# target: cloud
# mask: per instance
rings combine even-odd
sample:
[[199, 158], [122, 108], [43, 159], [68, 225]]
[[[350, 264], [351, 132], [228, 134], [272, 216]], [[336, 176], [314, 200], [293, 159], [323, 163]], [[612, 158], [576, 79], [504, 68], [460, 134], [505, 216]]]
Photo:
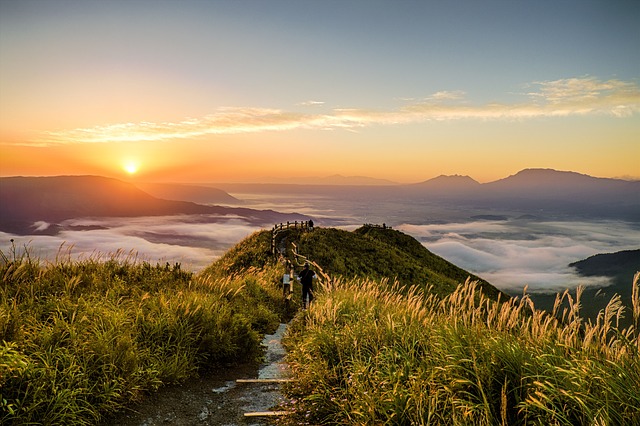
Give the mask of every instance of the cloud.
[[322, 101], [318, 101], [310, 100], [308, 101], [302, 102], [297, 105], [302, 106], [320, 106], [325, 104], [326, 103]]
[[441, 91], [437, 92], [426, 98], [427, 101], [442, 101], [459, 100], [464, 99], [466, 93], [462, 91]]
[[[512, 104], [490, 103], [474, 106], [465, 101], [463, 91], [439, 91], [419, 102], [414, 101], [396, 110], [379, 111], [349, 108], [334, 109], [327, 114], [314, 114], [285, 111], [279, 109], [230, 107], [218, 109], [215, 113], [198, 118], [189, 118], [181, 121], [155, 123], [151, 122], [121, 123], [104, 126], [45, 132], [38, 138], [24, 144], [41, 146], [80, 143], [91, 143], [159, 141], [202, 137], [212, 135], [250, 133], [270, 131], [286, 131], [298, 129], [353, 130], [368, 126], [402, 124], [421, 122], [477, 119], [486, 120], [519, 120], [543, 117], [563, 117], [581, 115], [606, 115], [616, 117], [628, 117], [640, 111], [640, 89], [637, 83], [614, 80], [602, 81], [592, 77], [585, 77], [530, 83], [527, 87], [537, 89], [523, 94], [527, 101]], [[309, 101], [300, 105], [321, 105], [320, 101]]]
[[637, 248], [640, 240], [640, 229], [623, 222], [533, 222], [511, 221], [490, 222], [480, 221], [476, 222], [426, 225], [402, 225], [397, 228], [419, 239], [428, 249], [453, 263], [478, 275], [505, 291], [518, 292], [525, 286], [529, 286], [529, 292], [553, 292], [582, 285], [605, 285], [609, 280], [599, 277], [580, 277], [567, 264], [597, 254]]
[[593, 77], [575, 78], [533, 83], [540, 90], [528, 93], [533, 100], [540, 100], [547, 109], [569, 114], [573, 112], [578, 114], [595, 113], [606, 113], [616, 116], [629, 116], [639, 110], [640, 91], [636, 83], [615, 80], [601, 81]]
[[[430, 250], [451, 262], [487, 280], [501, 289], [513, 293], [520, 293], [524, 286], [528, 286], [531, 293], [549, 293], [579, 286], [602, 286], [608, 283], [607, 279], [596, 277], [580, 277], [567, 264], [597, 254], [637, 248], [640, 240], [640, 227], [623, 222], [612, 221], [590, 222], [531, 222], [511, 220], [418, 225], [404, 224], [394, 228], [414, 236]], [[181, 262], [186, 270], [200, 271], [217, 259], [228, 249], [260, 228], [237, 218], [230, 218], [214, 224], [199, 215], [187, 216], [89, 219], [72, 219], [61, 224], [65, 230], [56, 236], [17, 236], [0, 232], [0, 250], [7, 255], [11, 248], [10, 239], [14, 239], [17, 247], [28, 246], [32, 256], [52, 262], [60, 255], [75, 258], [87, 258], [93, 256], [108, 258], [116, 253], [136, 259], [152, 262]], [[361, 225], [345, 225], [344, 229], [353, 230]], [[322, 207], [316, 202], [311, 203], [322, 212]]]
[[34, 231], [39, 232], [43, 231], [49, 228], [50, 226], [50, 224], [44, 221], [38, 221], [33, 224]]
[[[182, 263], [186, 269], [198, 271], [209, 265], [233, 245], [259, 229], [239, 219], [231, 219], [216, 223], [199, 222], [198, 217], [169, 216], [165, 217], [112, 218], [104, 219], [74, 219], [62, 223], [66, 230], [55, 236], [34, 235], [22, 236], [0, 233], [0, 250], [8, 254], [11, 248], [10, 239], [20, 248], [28, 247], [31, 255], [45, 261], [53, 261], [60, 256], [70, 256], [74, 259], [85, 259], [91, 257], [107, 258], [118, 253], [130, 258], [152, 262]], [[74, 227], [83, 226], [86, 230], [73, 230]], [[88, 227], [99, 227], [102, 229], [92, 229]]]
[[637, 85], [633, 83], [616, 80], [601, 81], [592, 77], [575, 78], [533, 83], [541, 87], [538, 92], [528, 93], [534, 97], [543, 97], [547, 102], [556, 103], [563, 103], [567, 101], [590, 101], [601, 98], [605, 96], [623, 97], [637, 95]]

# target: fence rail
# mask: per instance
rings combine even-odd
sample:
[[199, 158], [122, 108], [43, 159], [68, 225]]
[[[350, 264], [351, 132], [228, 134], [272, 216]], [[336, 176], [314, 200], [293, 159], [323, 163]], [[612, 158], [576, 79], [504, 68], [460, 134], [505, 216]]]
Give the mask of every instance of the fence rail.
[[292, 222], [288, 221], [285, 223], [276, 224], [272, 229], [272, 232], [289, 229], [296, 229], [309, 230], [313, 228], [313, 221], [309, 220], [310, 221], [296, 221]]
[[293, 229], [297, 229], [305, 231], [309, 231], [313, 230], [314, 225], [312, 220], [307, 221], [298, 221], [282, 223], [274, 225], [271, 231], [272, 235], [271, 246], [272, 255], [277, 256], [277, 243], [276, 239], [278, 235], [282, 232]]

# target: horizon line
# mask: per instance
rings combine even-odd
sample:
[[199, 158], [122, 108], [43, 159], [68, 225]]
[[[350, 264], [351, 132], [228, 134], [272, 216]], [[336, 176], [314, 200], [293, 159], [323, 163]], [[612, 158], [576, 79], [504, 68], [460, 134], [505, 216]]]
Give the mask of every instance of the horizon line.
[[[338, 173], [324, 176], [268, 177], [234, 180], [211, 180], [185, 181], [149, 180], [138, 178], [134, 176], [125, 176], [113, 174], [92, 174], [88, 173], [72, 174], [32, 174], [4, 175], [0, 173], [0, 178], [17, 178], [22, 177], [26, 178], [53, 177], [101, 177], [114, 179], [130, 183], [149, 184], [201, 185], [230, 184], [259, 185], [289, 185], [312, 186], [394, 186], [419, 185], [440, 178], [468, 178], [481, 185], [492, 183], [511, 177], [526, 171], [542, 171], [582, 175], [590, 178], [617, 180], [631, 182], [640, 182], [640, 176], [597, 176], [571, 170], [563, 170], [546, 167], [526, 167], [515, 173], [496, 179], [483, 182], [477, 180], [469, 175], [459, 174], [441, 174], [418, 181], [409, 181], [403, 182], [371, 176], [357, 175], [343, 175]], [[332, 179], [343, 179], [345, 183], [327, 182]], [[370, 181], [370, 183], [354, 183], [358, 180]]]

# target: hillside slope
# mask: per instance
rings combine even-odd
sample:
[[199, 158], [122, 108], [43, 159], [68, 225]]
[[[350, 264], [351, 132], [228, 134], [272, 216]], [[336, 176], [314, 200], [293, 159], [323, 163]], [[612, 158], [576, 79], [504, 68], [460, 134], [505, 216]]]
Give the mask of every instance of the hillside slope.
[[167, 200], [185, 201], [202, 204], [227, 204], [236, 205], [242, 202], [224, 191], [217, 188], [196, 185], [186, 184], [150, 183], [136, 183], [135, 186], [152, 196]]
[[[633, 304], [632, 299], [633, 283], [635, 274], [640, 272], [640, 249], [598, 254], [576, 262], [571, 263], [567, 266], [574, 268], [579, 275], [586, 277], [592, 276], [609, 277], [610, 281], [606, 287], [586, 287], [583, 294], [583, 316], [595, 319], [600, 311], [605, 308], [610, 298], [616, 294], [620, 295], [622, 304], [631, 312]], [[621, 320], [623, 325], [631, 325], [631, 314]], [[546, 308], [552, 307], [553, 302], [549, 296], [546, 300]]]
[[[509, 298], [489, 283], [434, 254], [412, 237], [393, 229], [366, 225], [352, 232], [331, 228], [317, 228], [310, 232], [292, 229], [278, 235], [277, 244], [284, 252], [286, 258], [296, 264], [301, 262], [293, 254], [293, 242], [297, 246], [298, 254], [307, 258], [318, 264], [324, 272], [333, 277], [356, 278], [368, 278], [378, 280], [388, 279], [391, 285], [395, 279], [404, 287], [417, 286], [421, 288], [432, 286], [435, 293], [442, 296], [451, 293], [459, 283], [463, 282], [469, 277], [473, 280], [478, 280], [483, 292], [494, 300], [501, 293], [503, 298]], [[250, 236], [231, 249], [204, 272], [222, 274], [235, 274], [247, 268], [262, 268], [277, 261], [271, 253], [271, 231], [260, 231]]]
[[577, 262], [570, 263], [569, 266], [575, 268], [581, 276], [604, 276], [615, 277], [621, 275], [631, 282], [635, 273], [640, 271], [640, 249], [635, 250], [628, 250], [611, 253], [598, 254]]

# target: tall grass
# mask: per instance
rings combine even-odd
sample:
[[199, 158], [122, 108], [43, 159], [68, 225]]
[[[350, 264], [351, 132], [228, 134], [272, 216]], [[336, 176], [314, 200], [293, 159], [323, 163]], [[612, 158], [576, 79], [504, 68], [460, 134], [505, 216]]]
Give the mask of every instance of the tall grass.
[[528, 296], [499, 303], [486, 299], [474, 282], [468, 282], [443, 299], [417, 291], [404, 293], [397, 289], [385, 290], [379, 285], [366, 280], [338, 282], [323, 292], [312, 307], [294, 321], [286, 340], [291, 365], [299, 381], [287, 388], [297, 412], [302, 413], [296, 421], [318, 424], [497, 425], [640, 425], [640, 402], [639, 273], [633, 283], [633, 326], [621, 330], [616, 322], [625, 312], [616, 296], [594, 322], [585, 322], [580, 316], [579, 292], [575, 300], [567, 293], [559, 295], [552, 315], [536, 310]]
[[260, 355], [260, 334], [274, 330], [281, 319], [274, 307], [280, 304], [281, 290], [275, 282], [277, 272], [251, 270], [225, 277], [197, 276], [181, 269], [179, 264], [152, 265], [120, 252], [107, 257], [97, 255], [85, 260], [74, 261], [68, 256], [61, 256], [53, 263], [45, 263], [13, 248], [9, 254], [0, 254], [0, 424], [94, 424], [103, 416], [140, 399], [144, 394], [165, 384], [179, 382], [197, 374], [198, 370], [219, 368], [229, 363], [257, 359]]

